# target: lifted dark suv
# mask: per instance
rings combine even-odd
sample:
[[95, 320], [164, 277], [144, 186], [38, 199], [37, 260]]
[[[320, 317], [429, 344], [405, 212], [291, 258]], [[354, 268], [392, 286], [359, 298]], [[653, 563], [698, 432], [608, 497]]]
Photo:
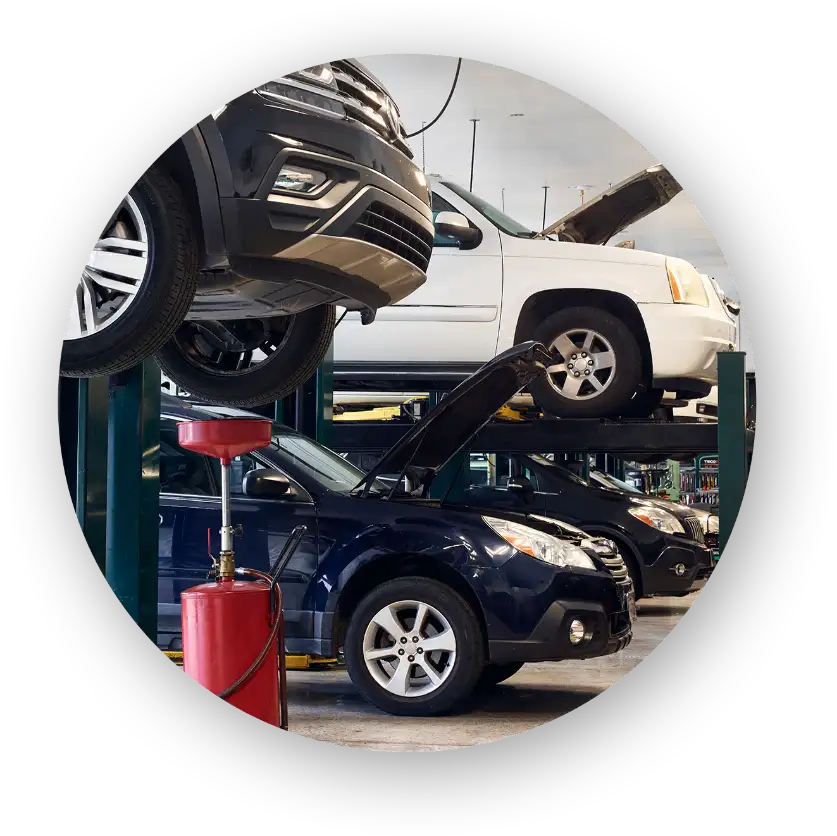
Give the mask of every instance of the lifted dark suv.
[[414, 164], [397, 108], [382, 84], [354, 60], [343, 60], [317, 66], [264, 84], [211, 114], [174, 143], [144, 174], [109, 219], [84, 268], [75, 294], [61, 361], [61, 374], [75, 376], [116, 373], [155, 353], [165, 373], [186, 391], [225, 405], [255, 405], [280, 398], [301, 384], [315, 369], [327, 349], [335, 323], [335, 304], [362, 311], [364, 322], [372, 322], [377, 308], [401, 300], [424, 283], [434, 237], [429, 193], [423, 172]]

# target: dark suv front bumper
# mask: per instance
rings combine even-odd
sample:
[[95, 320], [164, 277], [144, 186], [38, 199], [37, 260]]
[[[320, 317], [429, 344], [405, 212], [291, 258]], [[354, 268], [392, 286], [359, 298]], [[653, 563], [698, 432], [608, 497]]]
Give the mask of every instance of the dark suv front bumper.
[[[220, 136], [206, 146], [215, 149], [213, 165], [229, 165], [228, 176], [218, 180], [230, 184], [220, 200], [229, 269], [224, 282], [209, 282], [200, 287], [189, 317], [222, 319], [296, 312], [323, 302], [373, 310], [401, 300], [424, 283], [434, 235], [427, 184], [421, 171], [406, 155], [355, 121], [316, 116], [268, 103], [255, 93], [249, 93], [229, 105], [214, 124]], [[322, 171], [328, 178], [323, 188], [310, 196], [272, 191], [277, 175], [285, 163]]]
[[[613, 654], [625, 648], [632, 639], [632, 627], [628, 598], [634, 592], [631, 584], [615, 584], [608, 578], [595, 584], [602, 594], [589, 596], [588, 601], [561, 597], [551, 603], [528, 636], [500, 639], [489, 636], [488, 647], [490, 661], [494, 663], [552, 661], [593, 658]], [[579, 644], [572, 644], [569, 639], [570, 623], [576, 619], [582, 621], [588, 629], [589, 637]], [[585, 584], [588, 590], [595, 589], [589, 584]]]
[[[686, 594], [700, 587], [701, 581], [705, 581], [714, 564], [711, 551], [706, 546], [684, 538], [665, 534], [665, 541], [654, 562], [643, 567], [642, 577], [644, 595], [681, 595]], [[683, 573], [679, 575], [678, 568], [681, 564], [684, 568]]]

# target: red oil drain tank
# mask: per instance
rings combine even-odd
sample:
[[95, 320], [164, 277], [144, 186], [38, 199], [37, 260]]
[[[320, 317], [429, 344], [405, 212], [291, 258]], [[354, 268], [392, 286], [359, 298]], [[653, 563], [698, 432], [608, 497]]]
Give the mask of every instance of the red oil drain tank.
[[[227, 579], [190, 588], [181, 594], [184, 671], [210, 691], [219, 694], [238, 679], [258, 655], [271, 632], [271, 593], [267, 584]], [[226, 701], [251, 715], [273, 725], [279, 725], [278, 679], [275, 654], [269, 654], [266, 660], [242, 688], [230, 696]]]
[[[178, 425], [178, 440], [182, 447], [220, 459], [222, 467], [221, 551], [218, 562], [217, 581], [190, 588], [181, 594], [181, 601], [184, 672], [215, 694], [221, 694], [240, 678], [256, 660], [270, 638], [281, 612], [272, 611], [270, 583], [237, 580], [233, 578], [233, 527], [230, 520], [229, 467], [231, 458], [267, 446], [271, 437], [271, 422], [259, 419], [220, 419], [215, 420], [183, 422]], [[240, 688], [226, 698], [232, 705], [272, 725], [280, 725], [279, 692], [275, 653], [268, 653], [262, 663]]]

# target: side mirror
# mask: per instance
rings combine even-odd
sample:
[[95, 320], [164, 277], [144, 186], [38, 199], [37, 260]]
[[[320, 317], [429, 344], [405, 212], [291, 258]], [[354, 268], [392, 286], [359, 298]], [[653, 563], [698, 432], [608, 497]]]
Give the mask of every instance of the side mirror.
[[457, 212], [443, 211], [438, 213], [434, 222], [436, 234], [442, 236], [451, 238], [463, 244], [473, 245], [479, 242], [481, 235], [479, 229], [473, 227], [465, 216]]
[[519, 496], [524, 502], [529, 503], [534, 499], [535, 492], [531, 482], [526, 476], [518, 475], [510, 478], [507, 485], [507, 490]]
[[286, 497], [292, 493], [291, 484], [285, 475], [275, 470], [265, 468], [253, 469], [245, 474], [242, 485], [243, 493], [248, 496], [271, 498]]

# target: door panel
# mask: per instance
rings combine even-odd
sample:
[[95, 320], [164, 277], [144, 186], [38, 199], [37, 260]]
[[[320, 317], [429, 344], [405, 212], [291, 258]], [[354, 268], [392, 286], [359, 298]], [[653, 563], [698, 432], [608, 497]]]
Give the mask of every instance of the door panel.
[[[235, 537], [236, 565], [266, 571], [275, 562], [295, 527], [305, 524], [307, 531], [280, 579], [285, 617], [287, 639], [311, 637], [312, 621], [310, 595], [318, 564], [317, 527], [316, 508], [306, 493], [305, 498], [270, 499], [243, 496], [243, 478], [248, 471], [264, 467], [263, 463], [253, 456], [243, 455], [231, 461], [231, 516], [233, 525], [242, 525], [242, 535]], [[220, 486], [220, 463], [213, 458], [210, 463], [216, 478], [216, 484]], [[213, 551], [220, 549], [220, 536], [216, 529], [213, 533]], [[220, 498], [218, 504], [218, 528], [220, 523]]]
[[[158, 645], [177, 649], [180, 633], [180, 594], [188, 588], [206, 582], [211, 563], [209, 551], [216, 555], [220, 549], [221, 504], [218, 489], [220, 482], [220, 462], [166, 444], [176, 432], [176, 422], [164, 419], [161, 423], [161, 470], [166, 472], [166, 484], [188, 488], [193, 494], [161, 494], [160, 557], [158, 576]], [[236, 565], [267, 571], [279, 555], [295, 526], [305, 524], [307, 532], [280, 579], [285, 613], [287, 646], [290, 652], [301, 652], [293, 645], [312, 636], [313, 617], [310, 611], [318, 559], [316, 508], [308, 499], [278, 500], [246, 497], [241, 494], [242, 479], [247, 470], [264, 465], [250, 455], [232, 461], [231, 486], [231, 516], [234, 525], [242, 525], [242, 534], [234, 539]], [[168, 478], [175, 473], [180, 481]]]
[[425, 284], [400, 303], [379, 310], [375, 322], [367, 326], [361, 325], [359, 313], [349, 312], [335, 332], [335, 362], [385, 362], [390, 363], [485, 362], [495, 355], [503, 287], [503, 267], [500, 234], [497, 228], [456, 196], [441, 187], [434, 186], [434, 215], [441, 210], [455, 211], [465, 215], [482, 231], [482, 241], [474, 249], [462, 250], [453, 242], [436, 239]]

